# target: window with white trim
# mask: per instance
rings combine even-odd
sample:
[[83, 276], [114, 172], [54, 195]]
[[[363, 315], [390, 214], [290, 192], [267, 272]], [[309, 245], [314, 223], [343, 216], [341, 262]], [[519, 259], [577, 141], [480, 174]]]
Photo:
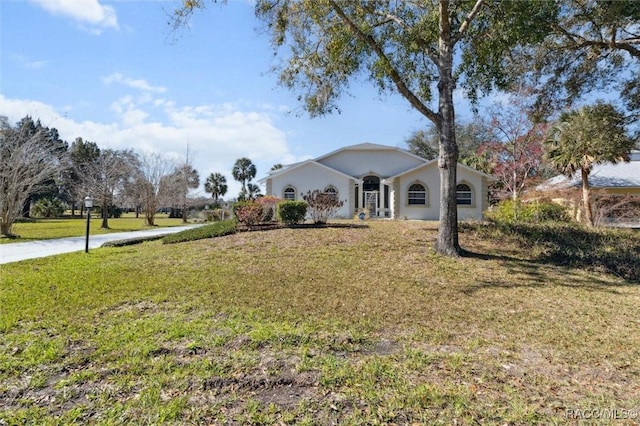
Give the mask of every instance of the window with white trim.
[[456, 195], [457, 205], [463, 205], [472, 206], [472, 191], [470, 186], [466, 184], [458, 184], [456, 187]]
[[296, 192], [295, 188], [289, 186], [285, 188], [283, 194], [283, 199], [286, 200], [295, 200], [296, 198]]
[[332, 197], [332, 198], [337, 199], [338, 197], [338, 192], [336, 188], [332, 186], [327, 186], [329, 187], [325, 188], [324, 192]]
[[419, 183], [415, 183], [410, 185], [408, 189], [408, 205], [426, 205], [427, 198], [427, 194], [426, 187]]

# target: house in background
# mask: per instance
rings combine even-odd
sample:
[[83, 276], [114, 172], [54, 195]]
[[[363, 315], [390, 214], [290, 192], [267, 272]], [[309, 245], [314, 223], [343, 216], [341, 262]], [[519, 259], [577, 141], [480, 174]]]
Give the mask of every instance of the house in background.
[[[426, 160], [399, 148], [369, 143], [364, 143], [342, 148], [317, 158], [289, 165], [274, 171], [259, 181], [266, 184], [266, 194], [290, 200], [300, 200], [308, 191], [319, 190], [336, 195], [344, 204], [337, 213], [338, 217], [349, 218], [366, 209], [372, 217], [381, 217], [401, 219], [439, 220], [440, 199], [439, 195], [440, 179], [437, 160]], [[495, 179], [484, 173], [458, 163], [457, 170], [457, 199], [459, 219], [481, 219], [483, 211], [488, 207], [488, 184]]]
[[[594, 164], [588, 178], [592, 197], [592, 204], [594, 211], [594, 219], [596, 223], [606, 223], [627, 222], [637, 227], [640, 219], [640, 151], [636, 150], [630, 153], [630, 162]], [[558, 175], [535, 188], [537, 192], [530, 194], [535, 197], [542, 195], [569, 208], [573, 217], [580, 221], [582, 216], [581, 205], [581, 191], [582, 181], [580, 169], [570, 177]]]
[[[630, 162], [622, 162], [614, 164], [610, 163], [594, 164], [588, 178], [590, 189], [597, 190], [612, 195], [635, 195], [640, 196], [640, 150], [633, 150], [630, 155]], [[555, 191], [576, 188], [580, 188], [582, 184], [581, 172], [579, 170], [570, 177], [559, 175], [552, 178], [542, 185], [536, 188], [541, 191]]]

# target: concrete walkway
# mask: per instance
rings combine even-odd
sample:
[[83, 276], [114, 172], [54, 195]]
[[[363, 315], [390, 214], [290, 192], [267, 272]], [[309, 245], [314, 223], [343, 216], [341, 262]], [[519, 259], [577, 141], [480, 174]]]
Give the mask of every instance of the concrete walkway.
[[[85, 250], [85, 236], [56, 239], [44, 240], [16, 243], [0, 244], [0, 264], [4, 264], [29, 259], [44, 257], [58, 254], [67, 253]], [[90, 235], [89, 242], [89, 248], [92, 249], [98, 248], [106, 242], [124, 240], [134, 238], [165, 235], [178, 232], [202, 225], [186, 225], [175, 227], [166, 227], [154, 229], [138, 231], [94, 235]]]

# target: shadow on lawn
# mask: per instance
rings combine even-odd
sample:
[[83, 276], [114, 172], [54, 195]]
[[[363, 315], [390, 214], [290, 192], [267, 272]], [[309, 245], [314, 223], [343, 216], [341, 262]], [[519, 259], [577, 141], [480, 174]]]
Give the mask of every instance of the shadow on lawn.
[[575, 274], [570, 271], [562, 271], [563, 280], [550, 281], [549, 266], [558, 267], [563, 265], [555, 265], [543, 260], [524, 260], [501, 255], [490, 255], [464, 251], [462, 257], [484, 260], [496, 260], [501, 262], [503, 267], [508, 271], [509, 280], [499, 279], [480, 279], [474, 284], [466, 286], [462, 293], [470, 295], [480, 290], [490, 288], [520, 288], [525, 287], [536, 288], [550, 285], [555, 286], [578, 288], [591, 291], [605, 292], [615, 294], [621, 293], [616, 289], [621, 285], [595, 276], [588, 276]]
[[[557, 224], [464, 224], [460, 227], [466, 232], [474, 233], [482, 238], [493, 238], [502, 240], [508, 243], [519, 245], [530, 253], [530, 258], [525, 260], [502, 255], [481, 254], [465, 251], [462, 256], [487, 260], [501, 260], [514, 274], [521, 273], [528, 275], [534, 283], [544, 284], [546, 273], [541, 272], [541, 268], [550, 265], [583, 269], [609, 273], [635, 284], [640, 283], [640, 234], [633, 231], [605, 230], [592, 230], [577, 225]], [[611, 287], [611, 283], [592, 277], [587, 281], [574, 275], [573, 279], [579, 281], [567, 285], [602, 289], [603, 286]], [[491, 285], [500, 285], [498, 282]]]

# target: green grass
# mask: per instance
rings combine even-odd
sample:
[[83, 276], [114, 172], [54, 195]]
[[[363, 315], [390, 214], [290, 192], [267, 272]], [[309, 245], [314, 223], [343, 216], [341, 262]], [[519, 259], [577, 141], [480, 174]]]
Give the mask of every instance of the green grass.
[[[0, 244], [18, 242], [69, 237], [86, 235], [86, 218], [80, 218], [37, 219], [29, 222], [20, 222], [13, 225], [12, 232], [18, 236], [18, 238], [0, 238]], [[166, 214], [161, 214], [156, 216], [155, 227], [146, 226], [143, 215], [136, 219], [133, 215], [124, 215], [120, 218], [110, 218], [108, 221], [109, 229], [101, 229], [102, 219], [96, 216], [92, 216], [90, 223], [90, 231], [92, 235], [119, 232], [134, 231], [159, 227], [179, 226], [183, 225], [181, 218], [168, 218]]]
[[[7, 424], [393, 424], [576, 424], [565, 416], [565, 409], [636, 409], [640, 404], [640, 286], [598, 267], [594, 271], [582, 264], [544, 261], [545, 250], [534, 251], [516, 236], [464, 227], [459, 238], [471, 255], [458, 259], [442, 258], [432, 250], [436, 235], [435, 225], [418, 222], [371, 222], [369, 228], [284, 229], [260, 232], [248, 232], [178, 244], [147, 242], [134, 247], [107, 248], [4, 265], [0, 272], [0, 419]], [[640, 235], [628, 232], [628, 244], [638, 244]]]

